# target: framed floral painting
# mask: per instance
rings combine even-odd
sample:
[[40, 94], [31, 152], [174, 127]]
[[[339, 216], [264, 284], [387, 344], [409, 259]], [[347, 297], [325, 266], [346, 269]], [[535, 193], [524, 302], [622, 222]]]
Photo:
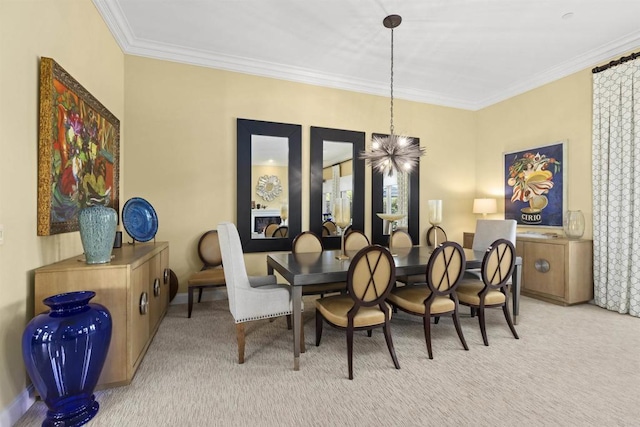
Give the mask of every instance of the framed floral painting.
[[78, 213], [83, 208], [97, 204], [112, 207], [119, 213], [119, 120], [58, 64], [51, 58], [42, 57], [40, 63], [40, 110], [38, 162], [38, 211], [37, 234], [41, 236], [78, 230]]
[[519, 225], [526, 226], [562, 227], [566, 201], [566, 141], [561, 141], [553, 144], [504, 154], [505, 219], [515, 219]]

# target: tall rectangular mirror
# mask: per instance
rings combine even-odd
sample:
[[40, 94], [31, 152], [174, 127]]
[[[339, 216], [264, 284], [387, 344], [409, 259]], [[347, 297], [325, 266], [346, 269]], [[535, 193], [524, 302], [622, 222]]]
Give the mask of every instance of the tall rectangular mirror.
[[[354, 131], [317, 127], [311, 127], [310, 204], [310, 215], [309, 224], [310, 230], [322, 237], [324, 249], [336, 249], [340, 248], [341, 235], [348, 226], [358, 230], [364, 230], [364, 161], [357, 155], [364, 149], [365, 133]], [[335, 218], [335, 199], [346, 199], [350, 200], [348, 212], [350, 217], [348, 223], [346, 218]], [[348, 211], [340, 208], [341, 213]]]
[[301, 126], [297, 125], [244, 119], [237, 119], [237, 226], [245, 252], [280, 251], [290, 251], [292, 239], [301, 232]]
[[[419, 159], [418, 164], [410, 174], [396, 172], [390, 177], [374, 170], [372, 174], [372, 240], [373, 244], [388, 245], [389, 235], [395, 228], [405, 229], [411, 236], [414, 245], [419, 244], [420, 233], [419, 228], [420, 196], [419, 181]], [[382, 138], [389, 135], [373, 133], [372, 138]], [[420, 142], [419, 138], [413, 138], [412, 144], [419, 146]]]

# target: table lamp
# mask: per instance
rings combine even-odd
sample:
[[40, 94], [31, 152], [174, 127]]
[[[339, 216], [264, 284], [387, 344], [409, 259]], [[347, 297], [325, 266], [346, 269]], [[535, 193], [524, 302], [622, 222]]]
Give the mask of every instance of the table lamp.
[[497, 204], [496, 199], [488, 198], [480, 198], [474, 199], [473, 208], [473, 214], [483, 214], [483, 218], [487, 218], [486, 217], [488, 213], [497, 213]]

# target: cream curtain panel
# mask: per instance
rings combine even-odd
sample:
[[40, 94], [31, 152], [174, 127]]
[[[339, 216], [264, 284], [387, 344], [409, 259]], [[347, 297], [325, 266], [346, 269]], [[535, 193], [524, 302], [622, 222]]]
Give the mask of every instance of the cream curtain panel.
[[594, 68], [593, 83], [593, 136], [592, 141], [594, 276], [594, 298], [596, 304], [607, 309], [640, 317], [640, 59], [622, 61], [617, 65], [609, 67], [602, 71]]

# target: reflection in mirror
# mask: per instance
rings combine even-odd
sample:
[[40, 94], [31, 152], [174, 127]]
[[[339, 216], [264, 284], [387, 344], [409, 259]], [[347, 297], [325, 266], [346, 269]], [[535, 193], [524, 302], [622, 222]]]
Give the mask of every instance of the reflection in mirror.
[[[394, 172], [391, 177], [373, 170], [372, 175], [372, 239], [374, 244], [388, 245], [389, 234], [396, 229], [403, 229], [410, 234], [414, 245], [419, 243], [419, 164], [410, 174]], [[419, 138], [414, 137], [412, 143], [420, 146]], [[372, 137], [383, 137], [388, 136], [383, 134], [373, 134]]]
[[[347, 226], [341, 226], [335, 221], [345, 224], [347, 219], [334, 217], [336, 211], [335, 201], [339, 199], [349, 199], [350, 224], [355, 229], [364, 230], [364, 161], [358, 158], [357, 154], [364, 149], [364, 143], [365, 133], [359, 132], [315, 127], [311, 127], [311, 171], [310, 216], [309, 224], [310, 230], [323, 237], [323, 246], [327, 249], [335, 249], [340, 247], [341, 234]], [[346, 209], [340, 209], [341, 213]]]
[[297, 125], [241, 119], [237, 119], [237, 224], [244, 252], [279, 251], [290, 250], [293, 237], [301, 232], [301, 126]]
[[288, 215], [288, 151], [289, 142], [288, 138], [265, 135], [254, 135], [251, 138], [251, 182], [255, 184], [255, 190], [252, 196], [250, 226], [252, 239], [275, 238], [284, 238], [285, 234], [282, 229], [275, 233], [279, 226], [286, 226]]

